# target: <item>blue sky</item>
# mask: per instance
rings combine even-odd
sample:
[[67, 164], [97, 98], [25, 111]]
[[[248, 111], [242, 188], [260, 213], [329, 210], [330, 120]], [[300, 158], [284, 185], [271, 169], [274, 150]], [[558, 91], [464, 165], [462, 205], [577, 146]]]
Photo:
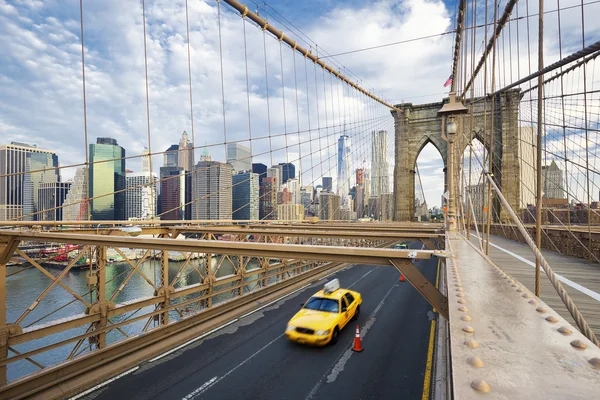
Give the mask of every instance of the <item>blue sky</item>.
[[[0, 132], [3, 142], [22, 141], [57, 151], [62, 166], [84, 162], [84, 149], [79, 4], [77, 0], [0, 0], [0, 40], [7, 45], [0, 54]], [[345, 91], [343, 113], [341, 104], [330, 104], [329, 121], [325, 121], [322, 96], [319, 110], [316, 105], [314, 80], [304, 81], [304, 59], [296, 55], [299, 101], [295, 101], [293, 53], [285, 47], [280, 61], [278, 41], [271, 37], [267, 38], [270, 131], [272, 135], [300, 130], [303, 134], [288, 134], [268, 141], [263, 43], [262, 31], [247, 23], [248, 57], [253, 152], [258, 155], [256, 161], [267, 163], [296, 160], [303, 154], [304, 183], [309, 184], [322, 174], [335, 176], [335, 140], [342, 128], [329, 129], [327, 139], [316, 139], [318, 133], [309, 131], [306, 115], [310, 115], [313, 129], [315, 124], [344, 126], [354, 138], [353, 168], [361, 167], [370, 157], [368, 131], [372, 129], [388, 129], [392, 143], [393, 122], [386, 107], [371, 106], [363, 99]], [[88, 136], [90, 142], [101, 136], [115, 137], [127, 151], [127, 155], [139, 155], [147, 144], [147, 130], [141, 2], [133, 0], [84, 0]], [[215, 0], [189, 0], [190, 18], [194, 121], [196, 145], [208, 145], [213, 158], [224, 159], [224, 141], [249, 139], [247, 112], [246, 82], [241, 18], [226, 10], [222, 10], [222, 37], [226, 122], [226, 134], [223, 128], [218, 32]], [[334, 53], [442, 32], [451, 29], [455, 4], [428, 0], [334, 1], [301, 1], [281, 0], [268, 3], [329, 53]], [[184, 0], [148, 0], [146, 4], [151, 140], [152, 151], [162, 151], [177, 141], [183, 130], [191, 132]], [[442, 100], [445, 90], [442, 86], [450, 72], [451, 34], [442, 38], [338, 57], [339, 62], [388, 99], [423, 103]], [[441, 159], [435, 148], [425, 147], [419, 160], [426, 195], [431, 205], [438, 205], [443, 183]], [[140, 170], [139, 158], [126, 162], [129, 169]], [[377, 123], [364, 124], [368, 112], [379, 119]], [[75, 168], [63, 169], [64, 180], [74, 176]], [[153, 163], [155, 171], [162, 163], [162, 156], [154, 156]], [[280, 66], [282, 61], [284, 68], [283, 90]], [[308, 87], [310, 105], [305, 101]], [[280, 29], [281, 24], [269, 18]], [[291, 27], [282, 27], [289, 34]]]

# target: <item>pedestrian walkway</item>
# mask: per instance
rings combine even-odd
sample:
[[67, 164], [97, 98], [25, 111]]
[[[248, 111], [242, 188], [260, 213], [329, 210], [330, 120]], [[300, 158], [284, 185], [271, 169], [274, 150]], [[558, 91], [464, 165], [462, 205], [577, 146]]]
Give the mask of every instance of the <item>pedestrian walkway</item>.
[[[543, 250], [543, 254], [551, 267], [585, 318], [597, 337], [600, 337], [600, 264], [588, 262], [579, 258], [565, 256], [553, 251]], [[489, 255], [494, 262], [508, 274], [515, 278], [533, 292], [535, 284], [535, 258], [531, 250], [526, 244], [517, 242], [497, 236], [492, 235], [490, 240]], [[541, 271], [541, 280], [540, 298], [564, 318], [576, 327], [576, 324], [543, 271]], [[476, 244], [480, 243], [474, 231], [471, 236], [471, 241]]]

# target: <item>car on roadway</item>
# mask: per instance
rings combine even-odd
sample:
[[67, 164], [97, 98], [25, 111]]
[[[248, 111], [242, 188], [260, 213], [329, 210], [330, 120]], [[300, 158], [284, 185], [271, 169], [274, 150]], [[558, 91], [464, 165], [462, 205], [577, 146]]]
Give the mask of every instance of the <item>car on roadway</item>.
[[324, 285], [323, 289], [317, 292], [301, 305], [301, 309], [289, 320], [285, 333], [287, 338], [295, 343], [323, 346], [330, 343], [335, 344], [338, 340], [340, 331], [353, 319], [357, 319], [360, 313], [360, 306], [362, 302], [362, 295], [355, 291], [341, 288], [337, 278]]
[[408, 245], [405, 243], [401, 243], [399, 244], [394, 244], [392, 248], [395, 249], [399, 249], [406, 250], [408, 249]]

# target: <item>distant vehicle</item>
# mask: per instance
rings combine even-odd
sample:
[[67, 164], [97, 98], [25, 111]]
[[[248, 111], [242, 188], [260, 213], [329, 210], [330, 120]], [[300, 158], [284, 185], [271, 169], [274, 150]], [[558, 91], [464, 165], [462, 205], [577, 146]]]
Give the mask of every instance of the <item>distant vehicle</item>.
[[289, 340], [302, 344], [308, 344], [322, 346], [329, 344], [334, 344], [338, 341], [339, 333], [350, 320], [358, 318], [362, 301], [360, 293], [346, 289], [340, 288], [339, 280], [335, 279], [325, 284], [323, 289], [314, 294], [289, 321], [285, 333]]
[[405, 243], [399, 243], [401, 244], [396, 244], [391, 248], [396, 249], [406, 250], [408, 249], [408, 245]]

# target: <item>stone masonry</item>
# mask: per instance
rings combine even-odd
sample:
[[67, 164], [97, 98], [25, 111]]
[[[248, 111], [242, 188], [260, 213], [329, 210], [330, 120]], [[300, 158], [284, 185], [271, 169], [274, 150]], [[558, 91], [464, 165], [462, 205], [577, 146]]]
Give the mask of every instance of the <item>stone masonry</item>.
[[[432, 143], [440, 153], [444, 163], [445, 185], [444, 191], [447, 191], [447, 167], [448, 149], [447, 142], [441, 137], [442, 116], [438, 112], [449, 99], [445, 99], [441, 102], [419, 105], [404, 103], [395, 106], [403, 112], [392, 111], [395, 122], [394, 215], [395, 221], [412, 221], [414, 212], [415, 167], [418, 156], [427, 143]], [[520, 169], [518, 112], [521, 94], [519, 89], [512, 89], [495, 96], [494, 101], [494, 148], [492, 173], [496, 182], [513, 208], [518, 211], [520, 204], [520, 187], [519, 183]], [[492, 99], [475, 98], [474, 102], [473, 137], [484, 143], [484, 132], [488, 132], [492, 126]], [[459, 166], [460, 160], [467, 145], [471, 125], [470, 112], [463, 116], [457, 118], [458, 130], [455, 147], [455, 165]], [[499, 201], [496, 197], [493, 202], [492, 216], [500, 215], [500, 220], [507, 220], [508, 216], [501, 209]], [[455, 170], [455, 193], [458, 194], [459, 172]], [[470, 101], [467, 99], [466, 107], [470, 109]], [[486, 143], [486, 151], [490, 150], [489, 143]], [[487, 128], [484, 130], [484, 115]]]

